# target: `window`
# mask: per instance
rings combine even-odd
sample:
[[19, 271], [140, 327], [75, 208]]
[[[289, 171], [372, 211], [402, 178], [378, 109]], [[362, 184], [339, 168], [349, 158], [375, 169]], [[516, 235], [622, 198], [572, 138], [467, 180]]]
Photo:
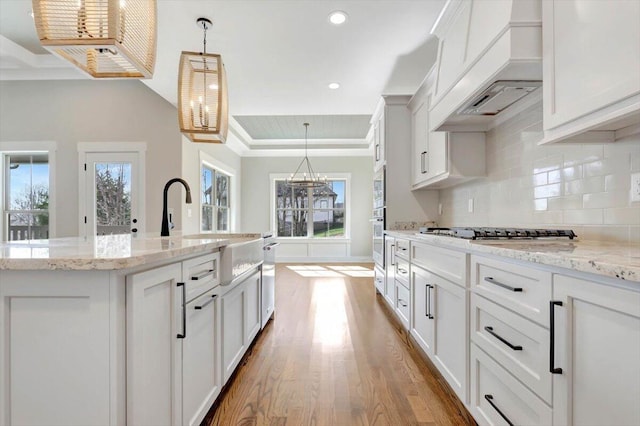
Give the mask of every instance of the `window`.
[[230, 185], [230, 176], [208, 166], [203, 163], [202, 170], [201, 201], [202, 211], [201, 231], [228, 231], [230, 219], [230, 201], [229, 197]]
[[346, 192], [347, 182], [343, 179], [330, 180], [326, 186], [319, 188], [292, 188], [286, 185], [285, 179], [275, 179], [275, 212], [277, 232], [277, 237], [322, 237], [345, 238], [347, 234], [345, 222], [346, 204]]
[[4, 192], [5, 196], [4, 203], [3, 222], [5, 226], [3, 234], [6, 240], [49, 239], [49, 159], [47, 153], [6, 153], [3, 158], [5, 175], [4, 184]]

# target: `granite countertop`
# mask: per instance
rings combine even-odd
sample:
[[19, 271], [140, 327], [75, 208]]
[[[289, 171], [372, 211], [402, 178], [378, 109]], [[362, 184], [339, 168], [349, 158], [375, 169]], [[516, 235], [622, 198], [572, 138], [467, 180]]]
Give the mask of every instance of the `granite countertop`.
[[444, 247], [463, 249], [472, 253], [497, 255], [514, 259], [558, 267], [632, 281], [640, 282], [640, 245], [632, 245], [609, 242], [570, 240], [565, 239], [549, 240], [470, 240], [441, 236], [418, 234], [414, 231], [385, 231], [391, 235], [408, 238]]
[[260, 233], [228, 234], [203, 234], [183, 236], [177, 233], [169, 237], [160, 237], [156, 234], [144, 234], [133, 237], [129, 234], [100, 236], [89, 238], [73, 237], [44, 240], [13, 241], [0, 244], [0, 270], [107, 270], [124, 269], [163, 260], [168, 260], [180, 256], [199, 253], [235, 244], [251, 241], [262, 237]]

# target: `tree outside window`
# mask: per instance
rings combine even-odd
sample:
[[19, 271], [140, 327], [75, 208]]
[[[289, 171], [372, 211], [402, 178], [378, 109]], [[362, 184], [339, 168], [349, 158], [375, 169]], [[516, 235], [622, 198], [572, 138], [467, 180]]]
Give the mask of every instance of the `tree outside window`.
[[342, 238], [346, 237], [345, 222], [345, 196], [346, 180], [330, 180], [326, 186], [319, 188], [293, 188], [288, 186], [284, 180], [275, 180], [276, 199], [275, 208], [277, 231], [277, 237], [327, 237]]
[[48, 153], [17, 153], [4, 155], [4, 163], [6, 172], [5, 186], [4, 221], [7, 240], [45, 239], [49, 237], [49, 170]]
[[202, 215], [201, 231], [229, 231], [230, 205], [230, 199], [229, 195], [230, 187], [230, 176], [203, 164], [202, 171], [201, 197]]

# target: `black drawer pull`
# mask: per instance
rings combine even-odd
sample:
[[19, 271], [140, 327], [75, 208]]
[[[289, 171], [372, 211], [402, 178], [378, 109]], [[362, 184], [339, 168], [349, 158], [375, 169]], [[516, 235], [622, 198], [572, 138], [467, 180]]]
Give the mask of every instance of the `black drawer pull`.
[[212, 295], [211, 298], [210, 298], [203, 303], [199, 305], [194, 306], [194, 309], [199, 310], [203, 309], [205, 307], [214, 301], [217, 296], [218, 295]]
[[427, 300], [428, 312], [427, 317], [430, 319], [434, 319], [434, 317], [431, 312], [431, 289], [434, 289], [434, 286], [429, 284], [427, 284]]
[[407, 307], [408, 305], [403, 299], [399, 298], [398, 299], [398, 303], [403, 307]]
[[513, 424], [503, 412], [497, 407], [493, 401], [493, 395], [487, 394], [485, 394], [484, 397], [499, 415], [507, 422], [509, 426], [513, 426]]
[[490, 277], [485, 277], [484, 280], [489, 283], [496, 285], [514, 292], [522, 292], [523, 290], [522, 288], [516, 287], [512, 287], [510, 286], [497, 281], [494, 278]]
[[505, 339], [493, 331], [493, 327], [487, 326], [485, 326], [484, 329], [485, 330], [490, 334], [506, 345], [510, 348], [515, 351], [519, 351], [523, 349], [522, 346], [519, 346], [513, 345]]
[[199, 280], [204, 278], [215, 273], [217, 271], [214, 269], [210, 269], [206, 271], [204, 271], [196, 275], [191, 276], [191, 280]]
[[555, 306], [563, 306], [563, 302], [559, 301], [550, 301], [550, 373], [555, 374], [562, 374], [563, 370], [560, 368], [555, 367], [554, 355], [555, 349], [555, 319], [554, 310]]
[[408, 274], [408, 271], [405, 269], [398, 267], [398, 270], [400, 274], [404, 275]]
[[179, 282], [177, 284], [178, 287], [182, 287], [182, 333], [178, 333], [176, 337], [182, 339], [186, 338], [186, 288], [185, 283]]

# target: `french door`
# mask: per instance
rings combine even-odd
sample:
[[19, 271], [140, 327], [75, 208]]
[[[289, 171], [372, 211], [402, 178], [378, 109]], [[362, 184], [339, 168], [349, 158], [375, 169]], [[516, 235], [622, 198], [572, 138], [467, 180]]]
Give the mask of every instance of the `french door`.
[[86, 236], [99, 235], [122, 234], [144, 232], [144, 224], [142, 208], [142, 197], [140, 169], [140, 155], [136, 152], [86, 152], [83, 168], [84, 184], [84, 201], [81, 205], [81, 228]]

